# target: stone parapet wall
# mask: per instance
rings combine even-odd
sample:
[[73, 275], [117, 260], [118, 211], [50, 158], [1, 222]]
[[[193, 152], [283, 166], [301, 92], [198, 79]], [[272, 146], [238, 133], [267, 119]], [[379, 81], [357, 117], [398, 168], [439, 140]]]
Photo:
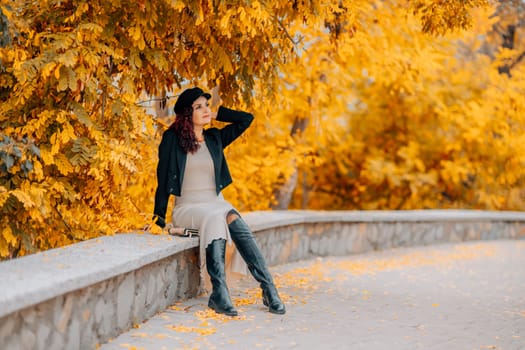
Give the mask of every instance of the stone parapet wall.
[[363, 222], [359, 223], [343, 222], [329, 223], [325, 222], [274, 227], [257, 232], [257, 239], [267, 260], [270, 265], [277, 265], [319, 256], [327, 256], [357, 254], [375, 250], [382, 250], [392, 248], [455, 242], [478, 240], [511, 239], [525, 238], [525, 223], [511, 222], [468, 222], [446, 223], [434, 222], [430, 223], [420, 222]]
[[134, 270], [80, 289], [63, 294], [13, 313], [0, 319], [0, 349], [7, 350], [40, 349], [95, 349], [97, 344], [106, 341], [138, 324], [170, 306], [176, 301], [194, 296], [199, 282], [197, 264], [191, 262], [197, 259], [197, 249], [191, 249]]
[[80, 243], [0, 263], [0, 279], [4, 285], [0, 288], [0, 350], [22, 350], [27, 349], [58, 350], [91, 349], [140, 323], [179, 300], [190, 298], [197, 294], [199, 281], [197, 238], [187, 239], [145, 234], [122, 234], [94, 239]]
[[[199, 276], [198, 265], [198, 240], [141, 234], [121, 234], [96, 239], [0, 263], [0, 278], [4, 285], [0, 290], [0, 349], [5, 350], [44, 349], [91, 349], [168, 307], [178, 300], [194, 297], [198, 291]], [[259, 244], [270, 266], [320, 256], [353, 254], [390, 248], [472, 240], [503, 239], [525, 239], [525, 213], [513, 212], [459, 211], [430, 211], [358, 211], [354, 212], [290, 211], [252, 212], [243, 215], [255, 234]]]

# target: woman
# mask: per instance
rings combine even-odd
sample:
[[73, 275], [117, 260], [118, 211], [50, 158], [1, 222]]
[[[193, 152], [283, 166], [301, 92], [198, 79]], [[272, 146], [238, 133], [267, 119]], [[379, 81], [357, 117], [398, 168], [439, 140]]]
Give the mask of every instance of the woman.
[[[158, 186], [156, 191], [154, 212], [158, 226], [175, 230], [171, 225], [166, 226], [165, 215], [170, 194], [176, 195], [171, 221], [178, 227], [197, 229], [200, 235], [200, 252], [201, 262], [205, 262], [212, 286], [212, 291], [207, 305], [218, 313], [234, 316], [238, 314], [231, 301], [226, 283], [225, 268], [225, 259], [226, 241], [232, 240], [254, 278], [260, 283], [264, 305], [268, 306], [270, 312], [277, 314], [285, 314], [285, 307], [280, 298], [259, 248], [249, 227], [232, 205], [224, 200], [221, 191], [233, 182], [222, 150], [241, 135], [249, 126], [254, 118], [251, 114], [226, 108], [221, 106], [216, 114], [211, 111], [208, 104], [211, 95], [196, 87], [182, 91], [175, 105], [176, 120], [163, 135], [159, 150], [159, 159], [157, 171]], [[230, 124], [221, 129], [215, 128], [204, 128], [213, 118]]]

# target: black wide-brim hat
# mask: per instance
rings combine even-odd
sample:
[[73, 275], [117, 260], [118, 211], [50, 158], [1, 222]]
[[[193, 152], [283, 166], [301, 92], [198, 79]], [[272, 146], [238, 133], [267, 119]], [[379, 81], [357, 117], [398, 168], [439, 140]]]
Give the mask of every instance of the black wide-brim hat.
[[174, 109], [175, 113], [179, 115], [187, 108], [192, 106], [193, 102], [197, 99], [202, 96], [207, 99], [211, 99], [211, 94], [205, 92], [198, 87], [193, 87], [195, 88], [190, 88], [183, 91], [179, 96], [175, 104]]

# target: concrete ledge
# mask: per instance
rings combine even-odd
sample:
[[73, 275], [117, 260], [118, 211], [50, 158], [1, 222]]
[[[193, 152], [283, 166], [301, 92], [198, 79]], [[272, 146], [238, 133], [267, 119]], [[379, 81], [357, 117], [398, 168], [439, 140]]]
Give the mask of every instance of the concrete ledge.
[[3, 288], [0, 292], [0, 318], [12, 312], [38, 303], [60, 295], [92, 285], [105, 280], [137, 269], [194, 247], [198, 247], [198, 238], [187, 239], [167, 236], [158, 236], [146, 234], [121, 234], [119, 235], [102, 237], [55, 249], [0, 263], [0, 280], [4, 281], [9, 288]]
[[488, 222], [493, 221], [514, 222], [523, 222], [525, 219], [525, 212], [513, 212], [509, 211], [505, 212], [474, 210], [416, 210], [394, 211], [378, 211], [374, 210], [366, 211], [321, 211], [299, 210], [292, 210], [288, 211], [264, 211], [252, 212], [243, 215], [253, 230], [260, 231], [280, 226], [285, 226], [310, 223], [341, 222], [353, 223], [380, 222], [474, 222]]
[[[0, 289], [0, 343], [3, 349], [91, 349], [171, 305], [178, 300], [195, 296], [198, 289], [198, 240], [141, 234], [121, 234], [96, 239], [0, 263], [0, 278], [7, 287]], [[255, 233], [259, 244], [270, 265], [285, 263], [317, 256], [351, 254], [396, 247], [482, 239], [525, 239], [525, 213], [451, 210], [417, 210], [412, 211], [276, 211], [247, 213], [243, 215]]]

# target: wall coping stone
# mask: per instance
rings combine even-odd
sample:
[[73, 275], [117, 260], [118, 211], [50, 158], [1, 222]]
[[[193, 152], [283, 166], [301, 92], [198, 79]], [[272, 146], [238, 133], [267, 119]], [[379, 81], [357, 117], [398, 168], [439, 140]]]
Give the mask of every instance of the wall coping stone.
[[[16, 311], [128, 272], [188, 249], [198, 247], [198, 238], [185, 238], [139, 233], [129, 233], [102, 237], [6, 261], [0, 263], [0, 280], [4, 281], [4, 288], [0, 289], [0, 318]], [[506, 212], [471, 210], [418, 210], [396, 211], [328, 211], [290, 210], [288, 211], [263, 211], [243, 213], [243, 216], [254, 232], [261, 231], [281, 226], [288, 226], [308, 223], [347, 222], [454, 222], [476, 221], [481, 222], [489, 221], [525, 222], [525, 212]]]
[[525, 221], [525, 212], [509, 211], [457, 210], [411, 210], [389, 211], [374, 210], [352, 211], [324, 211], [302, 210], [289, 210], [287, 211], [260, 211], [252, 212], [242, 215], [246, 219], [253, 231], [260, 231], [280, 226], [294, 225], [307, 223], [344, 222], [444, 222], [452, 221], [455, 222], [468, 222], [475, 221], [480, 222], [493, 221], [518, 222]]

